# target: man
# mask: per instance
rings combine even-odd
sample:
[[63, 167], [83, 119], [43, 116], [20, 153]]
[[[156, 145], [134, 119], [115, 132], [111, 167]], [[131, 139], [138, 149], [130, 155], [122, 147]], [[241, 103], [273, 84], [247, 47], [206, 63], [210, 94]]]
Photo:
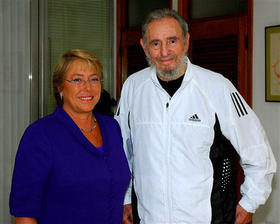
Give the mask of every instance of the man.
[[[237, 224], [250, 223], [252, 219], [252, 215], [260, 204], [264, 204], [271, 191], [271, 181], [276, 169], [276, 163], [263, 129], [256, 116], [232, 84], [221, 75], [192, 64], [186, 56], [189, 44], [189, 35], [186, 22], [174, 11], [165, 9], [155, 11], [148, 15], [142, 27], [142, 37], [140, 43], [147, 57], [149, 67], [130, 76], [126, 81], [123, 87], [118, 109], [115, 117], [119, 122], [122, 131], [125, 151], [134, 177], [133, 182], [138, 201], [138, 211], [142, 224], [233, 223]], [[232, 185], [232, 172], [228, 150], [231, 142], [239, 156], [245, 175], [245, 180], [241, 187], [242, 198], [236, 205]], [[125, 199], [123, 224], [132, 223], [131, 194], [131, 188], [129, 188]]]

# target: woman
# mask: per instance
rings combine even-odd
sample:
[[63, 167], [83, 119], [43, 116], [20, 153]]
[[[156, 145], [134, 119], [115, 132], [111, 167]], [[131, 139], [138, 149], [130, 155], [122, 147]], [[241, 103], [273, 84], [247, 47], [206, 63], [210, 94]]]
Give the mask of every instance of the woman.
[[10, 197], [10, 211], [16, 218], [16, 224], [61, 224], [65, 223], [70, 224], [104, 224], [108, 223], [120, 224], [122, 219], [123, 205], [124, 196], [129, 180], [130, 173], [122, 145], [122, 138], [118, 124], [114, 119], [99, 113], [93, 110], [100, 97], [103, 79], [101, 62], [87, 51], [76, 49], [65, 53], [59, 60], [54, 70], [53, 81], [54, 93], [58, 107], [54, 113], [43, 118], [30, 125], [26, 130], [21, 140], [16, 158]]

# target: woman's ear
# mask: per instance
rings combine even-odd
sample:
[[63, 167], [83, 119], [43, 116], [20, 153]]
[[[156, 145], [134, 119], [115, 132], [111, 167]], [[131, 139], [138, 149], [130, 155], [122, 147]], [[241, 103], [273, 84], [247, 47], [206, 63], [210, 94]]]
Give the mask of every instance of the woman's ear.
[[58, 91], [61, 99], [63, 98], [63, 87], [58, 87]]

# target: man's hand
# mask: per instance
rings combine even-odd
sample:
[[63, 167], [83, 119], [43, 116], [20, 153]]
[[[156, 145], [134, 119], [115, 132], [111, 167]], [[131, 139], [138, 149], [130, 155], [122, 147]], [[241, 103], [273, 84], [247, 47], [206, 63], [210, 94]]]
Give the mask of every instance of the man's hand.
[[128, 204], [124, 205], [123, 211], [123, 215], [122, 224], [133, 224], [133, 217], [132, 210], [132, 206], [131, 204]]
[[238, 204], [236, 208], [236, 215], [235, 224], [249, 224], [253, 221], [252, 220], [253, 213], [248, 212]]

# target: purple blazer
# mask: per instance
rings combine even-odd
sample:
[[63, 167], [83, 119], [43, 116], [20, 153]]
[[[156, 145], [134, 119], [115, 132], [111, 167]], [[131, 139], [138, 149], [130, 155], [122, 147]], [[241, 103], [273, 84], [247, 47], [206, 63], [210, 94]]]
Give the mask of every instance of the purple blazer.
[[31, 124], [26, 130], [21, 140], [16, 157], [10, 196], [10, 212], [13, 216], [20, 217], [33, 217], [37, 218], [39, 224], [110, 224], [120, 224], [122, 219], [123, 209], [123, 200], [129, 181], [130, 173], [127, 161], [124, 153], [120, 129], [118, 123], [112, 118], [93, 111], [100, 125], [103, 141], [103, 153], [95, 148], [85, 137], [74, 122], [62, 108], [58, 107], [55, 112]]

